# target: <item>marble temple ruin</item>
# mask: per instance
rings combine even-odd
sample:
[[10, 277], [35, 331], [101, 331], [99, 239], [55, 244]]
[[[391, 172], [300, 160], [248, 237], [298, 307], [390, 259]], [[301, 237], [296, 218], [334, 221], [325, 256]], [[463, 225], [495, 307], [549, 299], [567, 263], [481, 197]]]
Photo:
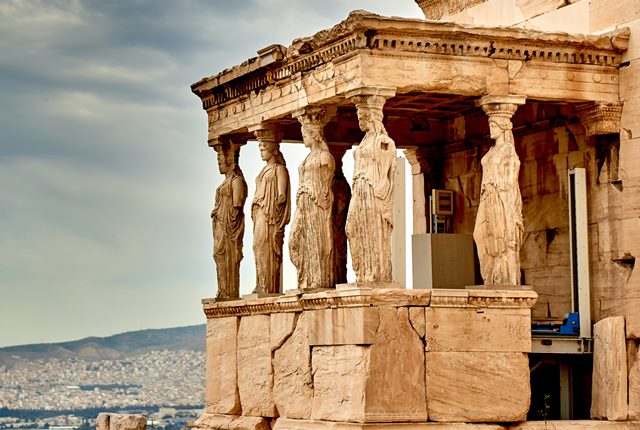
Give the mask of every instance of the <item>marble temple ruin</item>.
[[[492, 430], [521, 429], [640, 428], [640, 277], [633, 267], [640, 248], [640, 9], [638, 0], [415, 0], [427, 19], [408, 19], [355, 11], [334, 27], [294, 40], [290, 46], [270, 45], [245, 62], [191, 85], [208, 116], [208, 145], [217, 152], [220, 173], [226, 176], [216, 192], [212, 219], [218, 296], [202, 300], [207, 321], [206, 411], [194, 425], [199, 429], [305, 430], [458, 428]], [[411, 173], [413, 285], [405, 285], [394, 276], [394, 210], [399, 151], [408, 159]], [[242, 171], [244, 145], [258, 145], [264, 167], [256, 178], [245, 178]], [[243, 257], [256, 259], [255, 291], [241, 298], [239, 265]], [[282, 285], [283, 246], [287, 246], [297, 273], [297, 285]], [[286, 165], [287, 145], [304, 144], [309, 152], [300, 166]], [[253, 250], [243, 249], [245, 215], [253, 220]], [[344, 178], [342, 157], [354, 157], [353, 178]], [[347, 243], [356, 280], [346, 283]], [[247, 208], [247, 181], [256, 181], [256, 192]], [[298, 170], [299, 189], [291, 189], [289, 174]]]

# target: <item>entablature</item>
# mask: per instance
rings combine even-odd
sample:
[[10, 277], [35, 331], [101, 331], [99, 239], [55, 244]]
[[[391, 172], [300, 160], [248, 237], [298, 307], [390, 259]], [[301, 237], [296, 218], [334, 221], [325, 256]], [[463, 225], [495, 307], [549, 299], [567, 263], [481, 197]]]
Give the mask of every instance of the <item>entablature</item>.
[[[209, 119], [209, 139], [213, 140], [221, 135], [246, 134], [249, 127], [265, 121], [278, 122], [283, 128], [295, 123], [291, 118], [291, 112], [311, 104], [330, 105], [338, 109], [350, 107], [343, 93], [364, 86], [396, 87], [396, 97], [390, 99], [385, 111], [408, 100], [417, 100], [422, 94], [428, 103], [413, 103], [412, 109], [425, 112], [425, 120], [442, 118], [442, 109], [429, 113], [434, 106], [458, 107], [450, 110], [450, 116], [462, 115], [474, 105], [474, 100], [486, 94], [522, 94], [530, 100], [585, 102], [597, 101], [618, 102], [618, 68], [629, 37], [629, 29], [620, 29], [605, 35], [571, 35], [564, 33], [549, 33], [513, 28], [474, 27], [448, 23], [380, 16], [363, 11], [354, 11], [348, 18], [332, 28], [310, 37], [297, 39], [287, 48], [280, 45], [272, 45], [258, 52], [258, 56], [215, 76], [204, 79], [192, 85], [192, 91], [201, 98]], [[285, 134], [285, 140], [296, 139]]]

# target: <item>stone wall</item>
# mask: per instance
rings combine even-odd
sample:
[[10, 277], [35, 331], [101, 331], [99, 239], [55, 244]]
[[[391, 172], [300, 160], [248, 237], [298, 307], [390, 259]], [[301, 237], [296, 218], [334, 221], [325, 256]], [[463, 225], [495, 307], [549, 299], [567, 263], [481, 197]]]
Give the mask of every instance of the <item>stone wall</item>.
[[[640, 187], [640, 119], [640, 2], [632, 0], [488, 0], [479, 4], [472, 2], [453, 13], [443, 13], [439, 20], [460, 23], [490, 26], [512, 26], [545, 31], [562, 31], [572, 33], [601, 33], [628, 26], [631, 30], [628, 50], [623, 55], [619, 81], [620, 99], [624, 104], [622, 114], [619, 149], [615, 149], [619, 162], [614, 172], [607, 163], [600, 168], [591, 169], [589, 179], [590, 187], [589, 214], [590, 230], [592, 293], [592, 311], [594, 322], [610, 316], [625, 315], [627, 338], [640, 338], [640, 274], [634, 270], [635, 257], [640, 254]], [[566, 309], [566, 298], [562, 296], [550, 300], [545, 290], [538, 287], [541, 296], [533, 315], [541, 315], [545, 302], [550, 303], [549, 313], [553, 315]], [[597, 157], [593, 148], [598, 142], [590, 142], [589, 153], [584, 154], [585, 161], [592, 166]], [[527, 282], [545, 281], [536, 277], [530, 267]], [[421, 6], [435, 7], [444, 1], [422, 2]], [[551, 278], [560, 272], [560, 267], [550, 270]], [[563, 241], [564, 231], [560, 228], [558, 240]], [[530, 246], [524, 256], [531, 252]], [[574, 153], [573, 158], [581, 156]], [[578, 139], [579, 133], [573, 135]]]
[[267, 428], [275, 419], [370, 423], [453, 422], [509, 422], [525, 420], [530, 400], [528, 353], [531, 349], [530, 328], [530, 309], [537, 295], [530, 291], [460, 290], [418, 290], [345, 288], [337, 290], [303, 295], [293, 292], [277, 297], [226, 302], [204, 301], [208, 319], [207, 342], [207, 389], [206, 412], [196, 423], [197, 428]]

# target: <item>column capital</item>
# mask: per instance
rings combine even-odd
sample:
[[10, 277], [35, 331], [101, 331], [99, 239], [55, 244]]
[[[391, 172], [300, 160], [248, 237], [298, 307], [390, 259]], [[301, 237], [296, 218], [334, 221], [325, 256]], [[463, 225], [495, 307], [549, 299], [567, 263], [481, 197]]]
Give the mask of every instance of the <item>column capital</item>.
[[519, 105], [525, 104], [526, 100], [526, 96], [518, 95], [500, 95], [490, 94], [482, 97], [476, 101], [476, 105], [481, 107], [486, 114], [490, 116], [499, 116], [507, 118], [511, 118], [516, 111]]
[[223, 151], [229, 148], [233, 148], [234, 150], [238, 150], [239, 148], [247, 143], [247, 138], [234, 137], [228, 136], [217, 136], [219, 137], [212, 138], [208, 140], [208, 146], [212, 148], [217, 152]]
[[374, 100], [383, 100], [382, 106], [387, 99], [395, 96], [396, 92], [396, 88], [392, 87], [364, 86], [349, 90], [344, 93], [345, 98], [350, 99], [356, 106], [360, 103], [370, 99], [369, 105]]
[[259, 124], [248, 127], [248, 131], [254, 134], [254, 135], [260, 142], [267, 141], [277, 143], [281, 143], [283, 136], [283, 132], [276, 126], [272, 124], [268, 124], [263, 122]]
[[291, 114], [293, 118], [297, 118], [299, 122], [303, 125], [317, 124], [326, 125], [329, 121], [332, 115], [332, 109], [328, 109], [322, 106], [314, 106], [310, 105], [303, 108], [295, 110]]
[[622, 103], [614, 103], [598, 101], [581, 104], [576, 107], [575, 112], [583, 125], [586, 131], [587, 136], [610, 134], [616, 134], [620, 132], [620, 123], [622, 111]]
[[411, 167], [411, 171], [412, 175], [420, 174], [425, 172], [426, 158], [426, 148], [422, 146], [418, 146], [405, 149], [404, 152], [405, 156]]

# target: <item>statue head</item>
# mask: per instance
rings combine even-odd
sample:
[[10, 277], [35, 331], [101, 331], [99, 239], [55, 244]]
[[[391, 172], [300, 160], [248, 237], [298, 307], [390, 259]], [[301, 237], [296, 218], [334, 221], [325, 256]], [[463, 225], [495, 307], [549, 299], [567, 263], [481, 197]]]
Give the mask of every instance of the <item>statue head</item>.
[[306, 147], [315, 148], [319, 147], [323, 149], [328, 149], [324, 135], [324, 127], [329, 121], [330, 117], [324, 107], [318, 106], [308, 106], [293, 113], [293, 115], [300, 122], [303, 141]]
[[280, 164], [285, 164], [279, 145], [284, 134], [278, 129], [274, 127], [265, 126], [257, 129], [253, 133], [259, 143], [259, 148], [262, 159], [268, 163], [273, 162]]
[[494, 115], [489, 118], [489, 125], [490, 137], [495, 140], [497, 140], [507, 132], [510, 132], [507, 134], [511, 137], [509, 140], [513, 140], [511, 131], [513, 126], [510, 118], [502, 116]]
[[239, 171], [238, 165], [239, 159], [239, 151], [240, 145], [234, 143], [230, 140], [223, 140], [225, 141], [218, 140], [213, 146], [217, 154], [218, 167], [221, 174], [226, 174], [235, 171]]
[[352, 100], [356, 106], [359, 126], [363, 132], [387, 133], [383, 124], [383, 107], [386, 99], [384, 97], [377, 95], [360, 95], [352, 97]]

